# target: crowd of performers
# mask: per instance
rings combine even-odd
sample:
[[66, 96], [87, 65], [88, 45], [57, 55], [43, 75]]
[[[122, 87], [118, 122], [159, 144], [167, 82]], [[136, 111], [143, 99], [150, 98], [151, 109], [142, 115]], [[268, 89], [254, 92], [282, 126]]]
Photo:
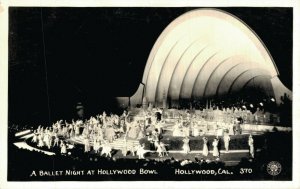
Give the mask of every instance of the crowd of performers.
[[[228, 123], [232, 123], [236, 118], [240, 118], [244, 123], [253, 124], [277, 124], [281, 121], [279, 115], [268, 112], [265, 112], [263, 108], [261, 107], [257, 107], [255, 111], [253, 112], [246, 108], [245, 106], [241, 107], [234, 107], [220, 108], [217, 106], [215, 107], [206, 108], [199, 110], [192, 110], [195, 112], [196, 116], [200, 117], [207, 121], [219, 122]], [[177, 113], [181, 114], [186, 110], [181, 110], [181, 112], [177, 112], [176, 108], [174, 112], [170, 111], [167, 112], [167, 116], [172, 117], [178, 117]]]
[[[115, 114], [107, 115], [105, 111], [103, 114], [92, 117], [88, 120], [84, 121], [80, 120], [72, 121], [71, 123], [61, 120], [53, 124], [52, 127], [45, 127], [40, 126], [34, 131], [31, 143], [32, 142], [35, 143], [39, 148], [46, 147], [49, 149], [56, 147], [61, 147], [61, 154], [67, 154], [67, 148], [74, 146], [66, 143], [67, 141], [75, 137], [79, 137], [83, 138], [84, 150], [85, 153], [91, 152], [92, 148], [95, 153], [99, 153], [100, 151], [100, 155], [105, 155], [111, 158], [111, 149], [110, 144], [116, 139], [122, 137], [124, 140], [124, 150], [122, 150], [123, 154], [126, 155], [127, 151], [131, 151], [133, 155], [137, 155], [141, 158], [143, 158], [144, 151], [144, 145], [131, 146], [132, 144], [127, 143], [127, 139], [139, 139], [145, 137], [142, 121], [131, 121], [132, 118], [128, 117], [129, 115], [125, 110], [121, 116]], [[100, 150], [100, 148], [102, 148], [101, 153]], [[127, 150], [125, 153], [125, 148]]]
[[[44, 128], [40, 126], [35, 131], [31, 142], [36, 143], [37, 147], [46, 147], [50, 149], [54, 147], [60, 147], [61, 154], [66, 154], [68, 148], [75, 147], [67, 141], [75, 137], [80, 137], [83, 139], [84, 149], [84, 153], [88, 153], [93, 150], [94, 152], [107, 157], [111, 157], [112, 148], [111, 144], [114, 140], [119, 139], [123, 140], [123, 147], [121, 150], [124, 157], [130, 152], [135, 156], [136, 155], [141, 159], [147, 151], [144, 144], [134, 145], [130, 140], [138, 140], [142, 138], [147, 138], [151, 145], [152, 150], [154, 149], [157, 153], [159, 157], [167, 156], [168, 154], [166, 146], [161, 140], [164, 129], [164, 124], [166, 120], [159, 118], [162, 112], [158, 111], [144, 111], [143, 116], [139, 116], [138, 120], [136, 117], [130, 116], [130, 112], [124, 111], [122, 115], [111, 114], [107, 115], [105, 111], [101, 114], [84, 121], [78, 120], [69, 122], [61, 120], [53, 124], [52, 127], [48, 127]], [[188, 112], [185, 119], [181, 116], [172, 128], [172, 133], [174, 137], [178, 136], [183, 137], [183, 144], [182, 149], [185, 154], [190, 153], [189, 137], [192, 130], [192, 135], [199, 136], [200, 132], [198, 126], [204, 120], [198, 120]], [[220, 137], [218, 135], [212, 142], [213, 149], [212, 155], [215, 157], [219, 157], [219, 149], [218, 149]], [[228, 152], [230, 139], [229, 132], [225, 132], [222, 136], [224, 141], [225, 151]], [[202, 155], [207, 156], [209, 152], [208, 145], [207, 146], [208, 141], [207, 137], [203, 137], [203, 148]], [[254, 142], [252, 137], [250, 134], [248, 142], [251, 156], [254, 157]], [[238, 130], [237, 126], [234, 131]]]
[[[219, 142], [220, 139], [221, 141], [221, 138], [215, 137], [212, 142], [213, 149], [212, 152], [212, 156], [218, 158], [220, 157]], [[254, 141], [252, 135], [250, 134], [248, 139], [249, 151], [251, 158], [254, 158]], [[202, 155], [206, 157], [207, 157], [209, 153], [208, 144], [208, 140], [207, 136], [202, 138], [203, 142], [203, 146]], [[186, 137], [183, 140], [183, 153], [187, 154], [190, 152], [189, 139], [190, 138]], [[223, 138], [224, 145], [225, 149], [225, 153], [227, 153], [229, 152], [229, 148], [230, 136], [227, 134], [225, 134]]]

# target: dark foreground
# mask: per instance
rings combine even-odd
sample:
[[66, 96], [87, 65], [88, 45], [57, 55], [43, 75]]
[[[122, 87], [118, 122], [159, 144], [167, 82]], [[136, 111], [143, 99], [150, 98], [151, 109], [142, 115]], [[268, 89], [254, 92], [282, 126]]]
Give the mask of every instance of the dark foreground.
[[[97, 154], [83, 154], [82, 151], [75, 148], [71, 156], [65, 156], [61, 155], [49, 156], [38, 152], [19, 149], [13, 145], [13, 141], [9, 142], [8, 167], [8, 181], [139, 181], [144, 180], [153, 181], [157, 180], [182, 181], [230, 180], [292, 180], [292, 133], [274, 132], [264, 134], [265, 143], [260, 152], [256, 154], [255, 159], [249, 159], [249, 155], [239, 158], [240, 162], [234, 166], [229, 166], [221, 161], [211, 161], [207, 162], [198, 157], [187, 156], [189, 162], [179, 159], [174, 153], [165, 158], [151, 158], [151, 154], [148, 155], [149, 159], [142, 160], [130, 158], [126, 159], [119, 158], [116, 151], [112, 158], [101, 157]], [[267, 171], [267, 164], [272, 161], [278, 161], [282, 166], [282, 170], [277, 176], [271, 176]], [[230, 154], [232, 159], [236, 159], [234, 154]], [[231, 159], [226, 158], [228, 162]], [[11, 135], [10, 139], [14, 138]]]

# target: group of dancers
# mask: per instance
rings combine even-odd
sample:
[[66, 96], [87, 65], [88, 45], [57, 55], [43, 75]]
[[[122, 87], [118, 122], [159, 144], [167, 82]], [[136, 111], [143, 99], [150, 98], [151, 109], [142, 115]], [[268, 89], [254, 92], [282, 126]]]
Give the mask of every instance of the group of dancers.
[[[93, 150], [94, 152], [111, 157], [112, 148], [111, 143], [118, 138], [124, 138], [124, 146], [122, 150], [122, 153], [125, 157], [129, 151], [140, 158], [144, 158], [144, 155], [147, 151], [144, 144], [133, 145], [132, 143], [128, 142], [128, 139], [138, 140], [146, 137], [152, 146], [156, 151], [159, 157], [168, 156], [168, 152], [166, 146], [161, 140], [164, 129], [164, 121], [157, 115], [162, 113], [158, 111], [146, 112], [146, 110], [141, 118], [141, 116], [137, 119], [133, 119], [135, 116], [129, 116], [131, 112], [124, 111], [122, 115], [119, 116], [115, 114], [107, 115], [105, 111], [101, 114], [84, 121], [80, 120], [75, 121], [73, 120], [69, 123], [66, 121], [60, 120], [53, 124], [52, 127], [45, 127], [40, 126], [34, 131], [32, 141], [34, 143], [39, 147], [46, 147], [50, 149], [54, 147], [61, 147], [61, 154], [66, 154], [68, 147], [73, 146], [67, 142], [74, 137], [83, 137], [84, 153], [88, 153]], [[182, 116], [176, 122], [173, 128], [173, 136], [177, 136], [184, 137], [182, 149], [184, 154], [190, 153], [189, 138], [191, 129], [193, 136], [198, 136], [197, 124], [194, 117], [188, 111], [184, 122]], [[213, 151], [212, 155], [219, 158], [219, 135], [212, 141]], [[207, 156], [209, 152], [207, 142], [208, 144], [208, 138], [203, 136], [203, 148], [202, 155]], [[224, 133], [223, 139], [226, 153], [229, 151], [229, 144], [230, 138], [229, 134]], [[249, 136], [250, 155], [254, 157], [253, 137]]]
[[45, 147], [49, 149], [55, 148], [56, 147], [61, 149], [61, 154], [66, 154], [67, 152], [67, 148], [72, 148], [73, 146], [74, 145], [68, 144], [64, 141], [65, 140], [60, 139], [58, 135], [64, 135], [66, 131], [65, 127], [63, 130], [62, 128], [58, 129], [56, 127], [48, 128], [49, 127], [44, 128], [40, 126], [35, 130], [34, 131], [33, 136], [31, 142], [36, 144], [38, 148], [39, 147], [41, 148]]
[[[53, 124], [52, 127], [45, 127], [40, 126], [33, 132], [33, 136], [31, 141], [41, 148], [46, 147], [50, 149], [56, 146], [61, 148], [61, 154], [67, 154], [68, 141], [73, 141], [69, 140], [75, 137], [79, 137], [83, 138], [84, 149], [84, 153], [87, 153], [93, 150], [96, 153], [100, 153], [110, 157], [112, 148], [110, 145], [113, 141], [121, 137], [125, 139], [124, 145], [127, 144], [127, 139], [132, 139], [137, 140], [142, 138], [146, 136], [146, 132], [153, 134], [150, 128], [146, 131], [145, 123], [141, 120], [133, 120], [132, 117], [129, 117], [130, 112], [124, 111], [121, 116], [114, 114], [107, 115], [105, 111], [100, 115], [95, 116], [97, 117], [90, 117], [90, 119], [84, 121], [82, 120], [73, 120], [69, 123], [66, 121], [60, 120]], [[144, 145], [137, 146], [127, 145], [126, 148], [133, 152], [138, 155], [142, 158], [144, 153], [139, 153], [143, 151]], [[161, 129], [156, 129], [157, 127], [154, 128], [159, 134], [161, 131]], [[150, 123], [150, 119], [144, 118], [147, 119]], [[102, 148], [101, 153], [100, 148]]]
[[[219, 157], [220, 156], [219, 149], [219, 138], [215, 137], [212, 143], [213, 149], [212, 155], [215, 157]], [[186, 137], [183, 139], [183, 143], [182, 150], [183, 148], [183, 153], [187, 154], [191, 151], [190, 148], [189, 143], [189, 139], [190, 138]], [[207, 137], [203, 137], [203, 146], [202, 155], [204, 156], [208, 156], [209, 152], [208, 145], [208, 139]], [[227, 137], [224, 136], [224, 140], [226, 152], [228, 152], [229, 147], [229, 143], [230, 137], [227, 135], [226, 134]]]
[[[217, 137], [216, 136], [213, 140], [212, 144], [213, 148], [212, 152], [212, 156], [215, 157], [219, 158], [220, 156], [219, 141], [221, 140]], [[249, 153], [251, 158], [254, 158], [254, 154], [255, 152], [254, 147], [254, 143], [253, 136], [250, 134], [248, 138]], [[204, 137], [202, 138], [203, 142], [203, 146], [202, 155], [206, 157], [209, 153], [208, 142], [208, 138], [206, 137]], [[182, 150], [183, 148], [183, 153], [188, 154], [191, 150], [190, 151], [189, 139], [190, 138], [186, 137], [183, 139], [183, 143]], [[231, 139], [229, 135], [227, 134], [226, 133], [223, 137], [223, 140], [225, 149], [225, 153], [228, 153], [229, 151], [229, 144]]]

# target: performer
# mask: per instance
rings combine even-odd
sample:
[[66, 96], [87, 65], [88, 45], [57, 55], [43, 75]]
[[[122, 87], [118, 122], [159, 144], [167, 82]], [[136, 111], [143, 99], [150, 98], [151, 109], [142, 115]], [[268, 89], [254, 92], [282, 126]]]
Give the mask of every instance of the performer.
[[68, 127], [67, 126], [63, 126], [62, 131], [63, 135], [65, 138], [69, 138], [68, 129]]
[[61, 145], [60, 143], [61, 150], [61, 154], [64, 155], [68, 152], [67, 151], [66, 144], [61, 140], [60, 139]]
[[227, 154], [229, 150], [229, 147], [230, 137], [228, 133], [226, 133], [223, 138], [224, 142], [225, 150]]
[[111, 147], [108, 143], [104, 143], [102, 146], [102, 150], [100, 154], [100, 156], [101, 156], [105, 154], [107, 158], [108, 157], [112, 157], [111, 152], [112, 148]]
[[85, 153], [90, 151], [90, 146], [89, 139], [86, 135], [86, 138], [84, 140], [84, 151]]
[[197, 124], [193, 121], [192, 123], [191, 121], [192, 127], [193, 130], [192, 131], [194, 137], [200, 136], [199, 135], [199, 129]]
[[146, 152], [145, 148], [144, 150], [145, 145], [144, 144], [140, 145], [139, 143], [139, 147], [137, 149], [137, 154], [139, 159], [144, 159], [144, 155]]
[[151, 130], [150, 134], [148, 131], [146, 135], [147, 137], [147, 139], [150, 143], [150, 150], [156, 149], [155, 148], [154, 142], [154, 138], [152, 132]]
[[234, 124], [230, 123], [228, 123], [229, 136], [230, 135], [235, 135], [234, 126]]
[[59, 139], [56, 133], [54, 136], [55, 137], [53, 147], [55, 146], [59, 146]]
[[126, 137], [124, 137], [124, 141], [123, 144], [124, 144], [122, 149], [121, 150], [121, 151], [123, 155], [123, 156], [127, 156], [128, 149]]
[[119, 128], [120, 133], [125, 133], [126, 131], [126, 126], [125, 121], [126, 120], [122, 119], [120, 121], [120, 130]]
[[110, 143], [114, 140], [115, 135], [115, 131], [113, 127], [109, 125], [108, 126], [107, 128], [106, 126], [105, 135], [107, 136], [105, 136]]
[[[37, 129], [37, 133], [40, 133], [41, 131], [41, 125], [39, 125]], [[55, 125], [54, 124], [54, 126], [55, 126]]]
[[76, 137], [75, 136], [75, 132], [73, 128], [71, 128], [70, 131], [70, 138]]
[[78, 124], [75, 124], [75, 134], [76, 136], [80, 135], [80, 128]]
[[139, 132], [138, 135], [137, 139], [140, 139], [145, 137], [145, 128], [143, 124], [140, 124]]
[[213, 156], [218, 157], [219, 157], [218, 142], [219, 142], [218, 138], [215, 138], [212, 144], [213, 146]]
[[44, 135], [44, 143], [48, 148], [49, 150], [50, 148], [50, 144], [51, 146], [50, 141], [50, 135], [48, 133]]
[[140, 145], [141, 144], [136, 145], [132, 144], [130, 150], [132, 154], [132, 156], [135, 156], [138, 149], [139, 149]]
[[48, 137], [48, 139], [46, 144], [47, 144], [49, 150], [51, 148], [52, 144], [52, 134], [51, 136], [49, 132]]
[[104, 140], [103, 136], [103, 132], [101, 128], [100, 129], [99, 127], [98, 132], [96, 137], [97, 139], [100, 143], [101, 145]]
[[186, 137], [188, 137], [190, 133], [190, 130], [189, 125], [185, 125], [184, 127], [183, 125], [183, 135]]
[[161, 144], [161, 142], [158, 142], [157, 147], [158, 156], [161, 157], [163, 157], [162, 151], [163, 152]]
[[43, 135], [43, 141], [45, 145], [48, 145], [48, 142], [49, 136], [46, 131], [47, 131], [46, 129]]
[[95, 136], [93, 144], [93, 148], [95, 153], [98, 153], [100, 148], [100, 140], [99, 142]]
[[240, 121], [237, 119], [234, 121], [235, 123], [233, 127], [234, 131], [234, 135], [242, 134], [242, 130], [240, 125]]
[[31, 142], [36, 143], [37, 143], [38, 137], [37, 131], [35, 130], [33, 134], [34, 134]]
[[181, 130], [180, 127], [181, 127], [180, 120], [177, 120], [175, 125], [174, 126], [173, 132], [173, 136], [177, 137], [182, 136]]
[[249, 148], [250, 146], [249, 152], [251, 157], [254, 158], [254, 141], [252, 136], [250, 133], [248, 141]]
[[158, 132], [160, 135], [163, 131], [162, 130], [163, 126], [162, 125], [162, 121], [160, 121], [156, 120], [156, 122], [154, 126], [155, 126], [155, 130], [156, 128]]
[[138, 137], [139, 131], [139, 122], [137, 120], [129, 122], [130, 120], [130, 118], [124, 120], [126, 120], [126, 127], [127, 125], [126, 132], [126, 136], [130, 137], [128, 138], [136, 139]]
[[43, 136], [42, 132], [40, 135], [39, 133], [38, 140], [38, 145], [36, 146], [40, 147], [43, 147], [44, 145]]
[[208, 146], [207, 145], [208, 141], [207, 137], [203, 137], [203, 151], [202, 152], [203, 156], [207, 156], [208, 154]]
[[128, 137], [134, 139], [136, 139], [137, 138], [139, 133], [139, 129], [138, 122], [136, 122], [132, 125], [131, 126], [128, 131]]
[[87, 137], [87, 136], [89, 133], [87, 125], [84, 125], [84, 128], [82, 132], [82, 136]]
[[155, 144], [158, 144], [160, 139], [160, 137], [159, 133], [157, 129], [156, 128], [153, 132], [152, 130], [152, 141], [153, 141], [156, 148], [158, 146], [156, 145]]
[[146, 112], [145, 119], [145, 125], [146, 127], [150, 125], [151, 123], [151, 114], [149, 111], [147, 114]]
[[168, 154], [165, 144], [162, 142], [160, 142], [160, 144], [162, 151], [162, 156], [166, 156], [164, 155], [168, 156]]
[[189, 139], [187, 136], [183, 139], [183, 144], [184, 142], [182, 149], [183, 147], [183, 151], [186, 155], [187, 154], [190, 152]]
[[128, 116], [129, 112], [128, 115], [125, 109], [120, 117], [120, 120], [125, 120]]

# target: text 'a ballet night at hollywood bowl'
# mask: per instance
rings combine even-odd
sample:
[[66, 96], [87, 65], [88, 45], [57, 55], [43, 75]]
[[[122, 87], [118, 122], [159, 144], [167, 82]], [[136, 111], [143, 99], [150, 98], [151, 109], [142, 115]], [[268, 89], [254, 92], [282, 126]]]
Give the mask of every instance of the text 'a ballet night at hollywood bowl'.
[[112, 170], [106, 169], [86, 170], [75, 170], [53, 171], [37, 170], [33, 170], [30, 175], [30, 177], [39, 176], [74, 176], [93, 175], [133, 175], [137, 174], [144, 175], [151, 175], [158, 174], [157, 170], [151, 169], [145, 169], [141, 168], [137, 170], [133, 169], [118, 169]]

